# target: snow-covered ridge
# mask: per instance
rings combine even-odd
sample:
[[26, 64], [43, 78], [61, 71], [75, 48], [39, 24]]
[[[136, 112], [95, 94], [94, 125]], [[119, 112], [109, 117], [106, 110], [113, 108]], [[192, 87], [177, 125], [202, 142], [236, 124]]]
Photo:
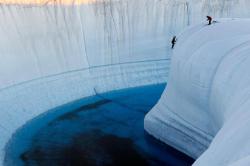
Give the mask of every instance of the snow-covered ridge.
[[249, 130], [250, 120], [250, 98], [249, 94], [250, 88], [250, 59], [249, 55], [250, 51], [250, 19], [223, 19], [209, 26], [202, 24], [188, 28], [180, 35], [172, 58], [168, 86], [157, 105], [148, 114], [145, 119], [145, 128], [150, 134], [184, 152], [194, 158], [198, 158], [194, 165], [222, 166], [231, 164], [240, 165], [249, 165], [250, 147], [250, 134]]

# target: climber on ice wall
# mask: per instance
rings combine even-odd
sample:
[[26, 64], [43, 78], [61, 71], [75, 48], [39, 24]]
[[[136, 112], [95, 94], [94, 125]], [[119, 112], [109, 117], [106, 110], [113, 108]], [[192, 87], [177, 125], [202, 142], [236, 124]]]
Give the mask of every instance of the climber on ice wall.
[[208, 25], [211, 25], [212, 21], [212, 17], [211, 16], [207, 16]]
[[173, 49], [175, 45], [177, 40], [176, 36], [174, 36], [171, 42], [172, 44], [172, 49]]

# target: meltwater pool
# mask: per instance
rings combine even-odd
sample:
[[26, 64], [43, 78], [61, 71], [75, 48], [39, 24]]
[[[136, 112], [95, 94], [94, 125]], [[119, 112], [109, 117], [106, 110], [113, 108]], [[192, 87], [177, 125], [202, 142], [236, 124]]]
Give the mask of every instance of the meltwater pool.
[[146, 165], [165, 166], [182, 166], [191, 165], [194, 160], [172, 148], [156, 140], [150, 136], [144, 131], [143, 124], [144, 116], [157, 102], [166, 85], [161, 83], [160, 85], [155, 85], [126, 89], [97, 95], [79, 100], [48, 111], [48, 112], [30, 121], [16, 132], [6, 147], [5, 165], [10, 166], [104, 166], [130, 166], [135, 165], [142, 166]]

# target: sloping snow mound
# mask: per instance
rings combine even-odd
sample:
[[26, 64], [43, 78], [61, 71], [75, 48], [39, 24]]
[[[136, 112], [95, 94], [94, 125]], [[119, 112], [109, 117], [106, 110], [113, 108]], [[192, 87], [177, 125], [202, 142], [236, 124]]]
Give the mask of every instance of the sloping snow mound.
[[218, 21], [210, 26], [206, 25], [199, 25], [190, 27], [179, 36], [176, 47], [173, 54], [171, 65], [168, 85], [157, 105], [149, 112], [145, 118], [145, 128], [148, 133], [194, 158], [198, 158], [194, 165], [207, 165], [211, 166], [236, 165], [249, 165], [250, 147], [250, 134], [249, 130], [250, 122], [250, 76], [249, 72], [250, 68], [250, 19], [224, 19]]

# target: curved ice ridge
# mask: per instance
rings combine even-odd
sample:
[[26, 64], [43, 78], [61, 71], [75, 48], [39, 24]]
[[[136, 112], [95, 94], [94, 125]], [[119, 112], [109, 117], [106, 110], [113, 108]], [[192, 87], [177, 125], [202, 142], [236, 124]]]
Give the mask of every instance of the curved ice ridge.
[[250, 66], [250, 19], [223, 19], [210, 26], [200, 25], [190, 27], [181, 34], [178, 39], [178, 43], [174, 51], [171, 63], [168, 86], [157, 105], [148, 113], [145, 119], [145, 129], [152, 135], [166, 143], [169, 144], [194, 158], [198, 158], [194, 165], [208, 166], [239, 165], [250, 165], [250, 134], [249, 130], [250, 122], [250, 76], [249, 72]]

